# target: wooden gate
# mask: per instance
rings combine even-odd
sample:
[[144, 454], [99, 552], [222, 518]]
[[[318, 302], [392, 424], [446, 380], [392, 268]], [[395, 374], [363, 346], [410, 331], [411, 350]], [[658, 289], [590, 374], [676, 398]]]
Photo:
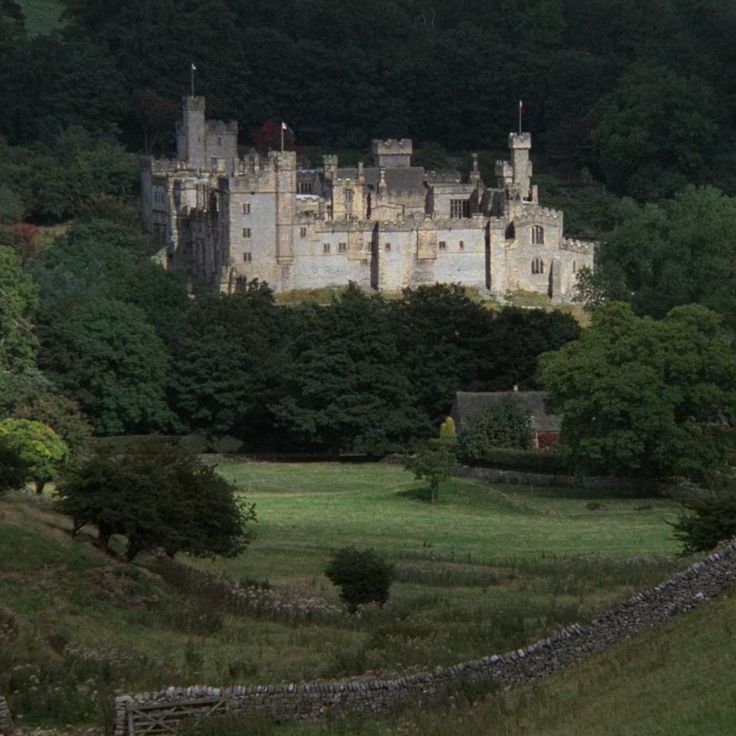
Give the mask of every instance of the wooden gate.
[[185, 700], [163, 704], [141, 704], [131, 700], [127, 701], [126, 708], [125, 736], [145, 736], [157, 734], [179, 734], [185, 721], [195, 721], [190, 725], [196, 727], [196, 722], [214, 715], [222, 716], [227, 714], [229, 710], [227, 699], [218, 697]]

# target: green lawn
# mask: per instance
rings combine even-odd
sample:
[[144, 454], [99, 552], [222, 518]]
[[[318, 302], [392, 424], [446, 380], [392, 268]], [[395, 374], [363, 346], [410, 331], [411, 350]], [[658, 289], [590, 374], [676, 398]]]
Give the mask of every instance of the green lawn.
[[52, 31], [61, 26], [62, 22], [61, 20], [62, 6], [59, 0], [18, 0], [24, 13], [26, 21], [26, 26], [29, 36], [34, 36]]
[[437, 506], [427, 503], [422, 486], [400, 467], [383, 464], [284, 464], [250, 463], [220, 466], [220, 472], [242, 489], [247, 499], [255, 502], [259, 519], [256, 539], [241, 561], [221, 563], [230, 574], [243, 575], [245, 570], [276, 581], [293, 582], [295, 578], [320, 575], [330, 551], [346, 545], [372, 546], [397, 561], [418, 563], [424, 561], [503, 566], [510, 561], [533, 564], [559, 557], [604, 555], [619, 559], [643, 555], [671, 555], [678, 550], [667, 522], [677, 516], [671, 501], [654, 499], [643, 500], [564, 489], [539, 489], [497, 485], [462, 479], [451, 480], [443, 486]]

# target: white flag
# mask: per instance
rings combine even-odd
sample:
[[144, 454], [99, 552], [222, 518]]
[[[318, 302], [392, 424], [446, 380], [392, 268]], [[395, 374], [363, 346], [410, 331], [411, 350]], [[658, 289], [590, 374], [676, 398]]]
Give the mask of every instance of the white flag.
[[284, 122], [282, 122], [281, 126], [283, 131], [287, 131], [288, 129], [288, 127], [286, 123]]
[[196, 66], [194, 63], [191, 63], [191, 70], [193, 71], [197, 71], [197, 67]]

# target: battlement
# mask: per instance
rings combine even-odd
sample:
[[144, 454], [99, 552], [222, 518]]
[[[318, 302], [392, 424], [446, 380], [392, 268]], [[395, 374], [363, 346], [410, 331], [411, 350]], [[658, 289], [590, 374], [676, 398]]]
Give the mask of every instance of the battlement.
[[206, 123], [208, 135], [223, 135], [221, 136], [231, 135], [238, 136], [238, 123], [235, 121], [207, 120]]
[[571, 238], [563, 238], [560, 246], [561, 250], [571, 251], [587, 255], [592, 255], [595, 251], [597, 245], [597, 241], [589, 241]]
[[372, 143], [372, 151], [375, 165], [380, 167], [399, 168], [409, 167], [411, 164], [411, 156], [413, 152], [413, 144], [411, 139], [374, 139]]
[[508, 139], [508, 144], [509, 150], [522, 149], [530, 150], [532, 146], [532, 140], [531, 133], [527, 132], [523, 132], [521, 133], [510, 133]]
[[205, 97], [201, 96], [186, 96], [182, 98], [182, 106], [185, 112], [199, 112], [203, 114], [205, 113], [206, 105]]
[[518, 224], [533, 223], [539, 221], [559, 221], [562, 217], [562, 213], [554, 209], [528, 203], [524, 203], [524, 207], [522, 212], [516, 219]]

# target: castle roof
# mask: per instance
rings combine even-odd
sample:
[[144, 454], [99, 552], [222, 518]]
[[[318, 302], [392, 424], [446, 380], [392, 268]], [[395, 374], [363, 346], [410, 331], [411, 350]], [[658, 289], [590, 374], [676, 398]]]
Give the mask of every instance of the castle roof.
[[[424, 186], [425, 174], [423, 167], [398, 167], [385, 169], [385, 180], [388, 192], [418, 193], [422, 193], [426, 190]], [[378, 185], [380, 178], [380, 167], [364, 167], [365, 183], [375, 189]], [[354, 167], [337, 168], [337, 178], [358, 179], [358, 169]]]
[[451, 414], [456, 423], [458, 430], [462, 429], [463, 424], [487, 409], [496, 405], [504, 399], [510, 398], [519, 403], [530, 415], [533, 432], [559, 432], [561, 427], [561, 419], [559, 415], [548, 414], [545, 407], [545, 393], [536, 391], [505, 391], [503, 392], [457, 392], [455, 400], [452, 407]]

